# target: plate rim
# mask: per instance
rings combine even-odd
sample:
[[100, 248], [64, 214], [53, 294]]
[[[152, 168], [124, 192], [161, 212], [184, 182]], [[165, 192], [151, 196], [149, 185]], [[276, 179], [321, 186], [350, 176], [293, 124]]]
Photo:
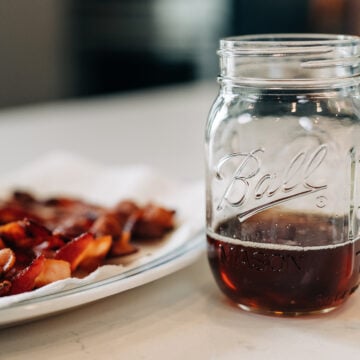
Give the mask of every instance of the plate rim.
[[50, 316], [60, 312], [64, 312], [105, 298], [140, 286], [151, 282], [171, 274], [188, 266], [195, 262], [205, 250], [205, 231], [203, 230], [190, 238], [181, 246], [160, 257], [149, 262], [114, 276], [70, 289], [60, 291], [55, 293], [24, 300], [4, 307], [0, 309], [0, 328], [12, 326]]

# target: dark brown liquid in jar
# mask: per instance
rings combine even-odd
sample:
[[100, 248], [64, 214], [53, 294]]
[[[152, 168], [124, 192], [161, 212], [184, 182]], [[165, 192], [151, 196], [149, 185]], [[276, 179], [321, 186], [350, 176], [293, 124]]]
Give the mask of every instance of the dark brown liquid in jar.
[[230, 299], [241, 306], [255, 311], [288, 314], [319, 312], [332, 309], [344, 302], [357, 288], [359, 283], [360, 257], [360, 244], [359, 240], [335, 242], [334, 237], [347, 236], [347, 226], [343, 218], [335, 219], [309, 214], [281, 213], [269, 210], [252, 217], [242, 223], [236, 218], [232, 218], [220, 224], [214, 233], [208, 233], [208, 256], [211, 269], [220, 288]]

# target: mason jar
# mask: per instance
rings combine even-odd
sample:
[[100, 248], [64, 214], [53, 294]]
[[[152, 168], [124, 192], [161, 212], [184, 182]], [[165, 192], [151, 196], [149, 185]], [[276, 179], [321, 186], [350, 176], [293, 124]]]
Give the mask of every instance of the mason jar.
[[221, 40], [219, 53], [220, 59], [219, 94], [211, 109], [206, 128], [207, 238], [209, 263], [218, 286], [240, 308], [250, 311], [286, 316], [328, 312], [338, 307], [356, 290], [359, 284], [360, 256], [359, 228], [360, 184], [360, 99], [359, 95], [360, 63], [360, 38], [353, 36], [313, 34], [276, 34], [232, 37]]

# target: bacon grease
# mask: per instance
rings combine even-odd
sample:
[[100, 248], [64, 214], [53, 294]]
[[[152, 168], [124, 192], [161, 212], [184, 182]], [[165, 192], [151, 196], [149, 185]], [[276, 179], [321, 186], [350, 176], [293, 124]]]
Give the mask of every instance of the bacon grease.
[[348, 240], [348, 227], [344, 218], [330, 218], [309, 214], [284, 213], [268, 210], [254, 216], [242, 223], [236, 218], [232, 218], [220, 224], [214, 232], [208, 231], [208, 259], [216, 281], [220, 288], [230, 299], [244, 308], [258, 312], [284, 314], [286, 315], [326, 311], [335, 308], [344, 302], [358, 287], [360, 266], [360, 241], [356, 240]]

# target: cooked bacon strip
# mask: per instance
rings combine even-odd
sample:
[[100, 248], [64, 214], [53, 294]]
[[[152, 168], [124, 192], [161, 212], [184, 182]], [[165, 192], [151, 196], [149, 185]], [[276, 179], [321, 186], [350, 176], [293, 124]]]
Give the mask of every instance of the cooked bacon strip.
[[14, 252], [9, 248], [5, 248], [0, 250], [0, 275], [7, 274], [5, 273], [9, 272], [14, 265], [16, 260]]
[[63, 260], [69, 262], [71, 267], [71, 271], [74, 271], [85, 257], [87, 250], [91, 243], [94, 238], [90, 233], [85, 233], [67, 243], [61, 248], [57, 251], [54, 258], [58, 260]]
[[123, 229], [123, 224], [119, 220], [116, 213], [110, 212], [106, 212], [100, 216], [93, 224], [90, 229], [90, 232], [94, 234], [97, 238], [98, 237], [106, 235], [111, 235], [114, 239], [118, 238], [121, 234]]
[[45, 259], [43, 265], [42, 269], [38, 276], [35, 279], [34, 284], [34, 288], [38, 288], [54, 282], [56, 281], [65, 279], [71, 277], [71, 270], [70, 263], [66, 261], [62, 260], [49, 259]]
[[91, 272], [101, 265], [101, 263], [108, 254], [112, 244], [112, 237], [109, 235], [103, 236], [98, 238], [94, 238], [89, 245], [86, 250], [83, 260], [79, 263], [79, 267], [87, 272]]
[[14, 243], [18, 240], [20, 241], [21, 240], [26, 237], [24, 226], [23, 226], [27, 220], [23, 220], [21, 221], [17, 221], [8, 223], [4, 225], [0, 226], [0, 237], [2, 237], [2, 240], [7, 242]]
[[27, 192], [18, 190], [15, 190], [13, 193], [12, 197], [13, 201], [20, 204], [24, 207], [28, 207], [26, 206], [36, 202], [36, 200], [34, 196]]
[[30, 212], [25, 209], [18, 206], [14, 206], [5, 204], [6, 205], [0, 206], [0, 224], [6, 224], [10, 222], [21, 220], [25, 218], [27, 218], [38, 221], [40, 220], [35, 214]]
[[133, 201], [129, 200], [123, 200], [116, 204], [116, 205], [113, 210], [118, 216], [123, 217], [125, 216], [126, 218], [130, 216], [133, 213], [139, 210], [140, 208]]
[[0, 202], [0, 296], [18, 294], [72, 276], [88, 274], [102, 264], [105, 258], [111, 256], [122, 256], [138, 251], [132, 243], [132, 239], [142, 239], [161, 238], [168, 231], [174, 227], [174, 212], [151, 204], [141, 208], [131, 200], [120, 201], [115, 207], [110, 209], [90, 204], [80, 200], [66, 197], [58, 197], [41, 200], [26, 192], [17, 191], [8, 199]]
[[8, 295], [10, 291], [11, 287], [11, 282], [8, 280], [4, 280], [0, 282], [0, 297], [3, 296]]
[[89, 214], [76, 214], [76, 213], [72, 215], [64, 216], [62, 221], [53, 229], [53, 235], [61, 235], [62, 237], [70, 239], [78, 236], [85, 232], [88, 232], [90, 228], [94, 222], [94, 217]]
[[33, 261], [30, 265], [18, 273], [14, 278], [10, 280], [12, 285], [8, 294], [13, 295], [25, 292], [30, 291], [34, 288], [36, 279], [40, 274], [44, 268], [45, 258], [44, 256], [40, 256]]
[[165, 209], [157, 206], [153, 204], [148, 204], [143, 210], [142, 215], [134, 228], [134, 237], [143, 239], [150, 238], [161, 238], [167, 232], [174, 228], [174, 217], [175, 211]]
[[132, 231], [137, 222], [142, 216], [142, 210], [136, 210], [129, 216], [125, 223], [123, 227], [123, 231], [118, 239], [113, 241], [113, 244], [111, 248], [110, 254], [113, 256], [120, 256], [130, 254], [136, 252], [137, 248], [130, 243]]
[[43, 226], [32, 221], [28, 219], [24, 219], [19, 221], [13, 222], [0, 226], [0, 236], [3, 241], [8, 244], [13, 245], [18, 248], [32, 248], [37, 245], [47, 240], [52, 237], [52, 233], [47, 229]]

